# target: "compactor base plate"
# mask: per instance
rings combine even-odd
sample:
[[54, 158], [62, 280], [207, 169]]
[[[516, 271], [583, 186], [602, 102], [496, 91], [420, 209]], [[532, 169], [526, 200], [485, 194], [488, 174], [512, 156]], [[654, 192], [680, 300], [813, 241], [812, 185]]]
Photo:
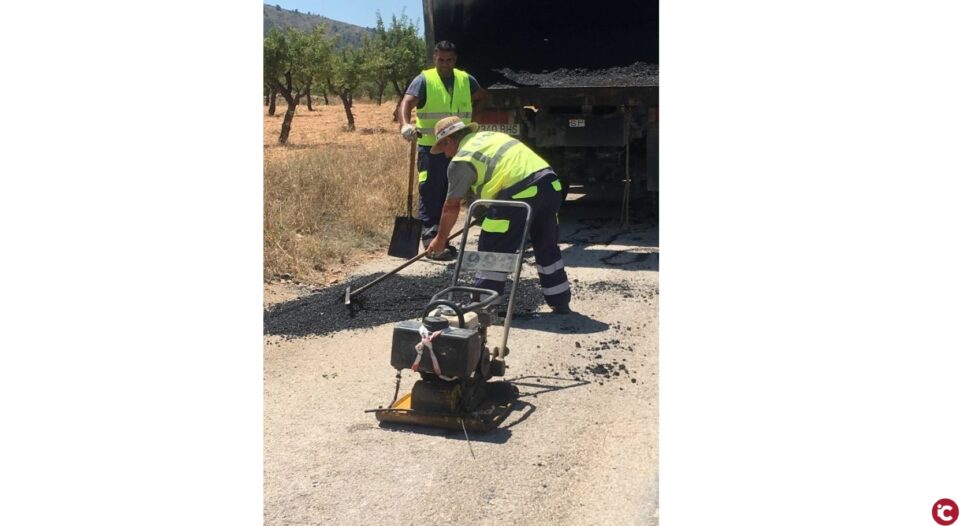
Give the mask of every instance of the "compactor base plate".
[[403, 424], [460, 430], [465, 429], [469, 431], [485, 433], [494, 429], [505, 420], [513, 408], [513, 403], [519, 395], [517, 388], [505, 381], [486, 383], [487, 395], [477, 410], [467, 413], [447, 413], [418, 410], [411, 408], [412, 393], [408, 393], [401, 397], [388, 408], [374, 410], [377, 420], [384, 424]]

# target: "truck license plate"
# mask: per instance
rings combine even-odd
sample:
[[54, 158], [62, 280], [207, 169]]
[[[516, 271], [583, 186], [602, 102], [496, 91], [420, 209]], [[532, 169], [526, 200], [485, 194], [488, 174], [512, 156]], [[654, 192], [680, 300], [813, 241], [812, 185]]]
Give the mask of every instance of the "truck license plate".
[[519, 136], [519, 123], [509, 124], [485, 124], [481, 123], [479, 126], [479, 131], [492, 131], [499, 132], [515, 136]]

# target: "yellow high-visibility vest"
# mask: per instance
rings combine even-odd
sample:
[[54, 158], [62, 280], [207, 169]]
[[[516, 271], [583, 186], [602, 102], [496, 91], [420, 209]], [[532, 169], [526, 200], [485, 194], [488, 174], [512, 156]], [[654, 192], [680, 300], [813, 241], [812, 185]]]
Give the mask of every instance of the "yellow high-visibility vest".
[[473, 193], [481, 199], [496, 199], [500, 190], [516, 185], [532, 174], [549, 166], [547, 162], [525, 145], [509, 135], [498, 132], [478, 132], [467, 135], [461, 142], [460, 148], [450, 162], [463, 161], [471, 163], [477, 171], [477, 179], [471, 187]]
[[415, 126], [421, 135], [417, 144], [424, 146], [433, 146], [436, 141], [434, 130], [437, 121], [447, 116], [458, 116], [466, 125], [472, 121], [472, 103], [469, 76], [466, 72], [458, 69], [453, 70], [454, 78], [453, 93], [448, 92], [436, 69], [432, 68], [422, 72], [426, 81], [426, 99], [424, 107], [417, 109]]

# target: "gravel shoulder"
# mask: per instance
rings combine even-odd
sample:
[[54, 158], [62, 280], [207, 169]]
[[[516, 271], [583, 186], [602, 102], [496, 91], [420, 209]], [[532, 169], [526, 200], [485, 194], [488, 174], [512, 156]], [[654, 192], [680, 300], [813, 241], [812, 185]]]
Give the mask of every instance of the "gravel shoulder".
[[[395, 372], [388, 363], [393, 324], [425, 305], [425, 299], [447, 280], [453, 265], [430, 262], [417, 263], [371, 290], [362, 312], [351, 319], [342, 303], [344, 283], [320, 290], [285, 284], [268, 285], [265, 290], [264, 407], [264, 512], [267, 525], [332, 524], [656, 524], [658, 515], [658, 238], [655, 226], [634, 226], [628, 230], [598, 218], [602, 209], [566, 206], [562, 214], [561, 246], [572, 287], [574, 315], [550, 315], [537, 290], [535, 266], [525, 265], [520, 285], [526, 297], [510, 331], [507, 377], [521, 392], [518, 407], [499, 428], [485, 435], [416, 427], [381, 427], [368, 409], [386, 405], [393, 396]], [[354, 288], [398, 264], [399, 260], [384, 258], [356, 267]], [[411, 388], [416, 375], [405, 370], [400, 394]], [[492, 327], [490, 342], [499, 342], [501, 327]]]

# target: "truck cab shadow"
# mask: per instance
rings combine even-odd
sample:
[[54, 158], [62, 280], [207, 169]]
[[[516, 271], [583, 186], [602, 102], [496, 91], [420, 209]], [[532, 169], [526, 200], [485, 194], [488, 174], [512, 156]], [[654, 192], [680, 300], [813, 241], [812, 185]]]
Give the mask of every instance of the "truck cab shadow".
[[625, 270], [646, 270], [659, 271], [659, 248], [657, 239], [648, 233], [624, 230], [599, 235], [587, 234], [572, 234], [561, 239], [561, 245], [567, 244], [561, 251], [565, 267], [617, 268]]
[[560, 241], [563, 259], [566, 267], [619, 268], [626, 270], [659, 270], [659, 229], [656, 223], [633, 224], [625, 226], [620, 224], [618, 219], [609, 216], [609, 210], [602, 207], [568, 202], [561, 211]]

